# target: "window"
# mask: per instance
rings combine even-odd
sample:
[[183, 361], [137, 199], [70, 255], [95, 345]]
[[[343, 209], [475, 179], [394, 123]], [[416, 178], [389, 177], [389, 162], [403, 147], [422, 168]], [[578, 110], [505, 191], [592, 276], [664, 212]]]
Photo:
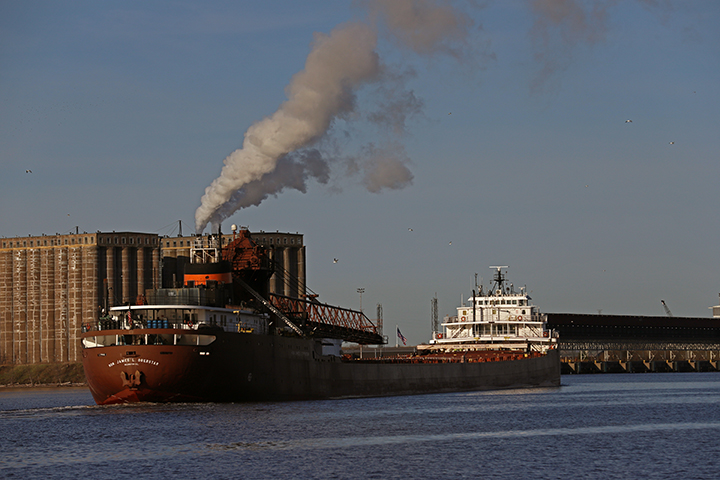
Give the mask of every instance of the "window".
[[291, 240], [291, 244], [295, 245], [293, 244], [295, 244], [295, 240], [293, 237]]
[[122, 237], [122, 244], [125, 244], [127, 240], [126, 237]]
[[173, 241], [173, 247], [176, 247], [177, 246], [176, 241]]

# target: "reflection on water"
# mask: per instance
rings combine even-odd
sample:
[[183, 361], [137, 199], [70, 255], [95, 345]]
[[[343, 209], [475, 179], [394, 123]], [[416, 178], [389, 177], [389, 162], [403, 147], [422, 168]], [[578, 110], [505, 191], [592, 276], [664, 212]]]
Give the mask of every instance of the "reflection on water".
[[87, 390], [73, 388], [0, 390], [0, 477], [30, 478], [114, 478], [124, 472], [136, 478], [180, 477], [189, 478], [624, 478], [684, 476], [690, 478], [715, 478], [720, 428], [720, 373], [670, 373], [622, 375], [564, 376], [560, 388], [281, 403], [213, 404], [151, 404], [96, 406]]

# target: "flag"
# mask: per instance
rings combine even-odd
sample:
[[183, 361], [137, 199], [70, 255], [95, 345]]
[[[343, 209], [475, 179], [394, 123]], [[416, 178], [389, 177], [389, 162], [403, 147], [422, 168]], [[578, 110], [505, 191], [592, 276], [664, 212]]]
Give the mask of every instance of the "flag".
[[406, 339], [402, 334], [399, 329], [399, 327], [396, 327], [397, 333], [397, 337], [402, 341], [403, 345], [406, 345]]

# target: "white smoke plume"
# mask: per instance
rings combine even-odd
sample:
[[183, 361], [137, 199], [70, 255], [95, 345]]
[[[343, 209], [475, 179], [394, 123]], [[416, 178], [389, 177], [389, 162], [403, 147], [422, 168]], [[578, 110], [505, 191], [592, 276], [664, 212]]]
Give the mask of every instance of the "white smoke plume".
[[[317, 33], [303, 70], [295, 75], [286, 89], [287, 99], [275, 113], [251, 126], [245, 134], [242, 148], [233, 152], [226, 158], [220, 175], [205, 190], [195, 216], [196, 232], [201, 233], [209, 223], [216, 225], [240, 208], [258, 204], [269, 195], [276, 195], [286, 187], [306, 191], [306, 178], [313, 177], [323, 184], [329, 177], [329, 166], [317, 151], [311, 153], [304, 150], [315, 146], [328, 132], [336, 119], [349, 118], [356, 108], [356, 92], [364, 85], [381, 82], [391, 77], [384, 72], [376, 48], [378, 39], [377, 22], [343, 24], [337, 27], [328, 35]], [[441, 0], [369, 0], [364, 2], [373, 21], [384, 21], [389, 33], [401, 44], [420, 54], [448, 54], [458, 57], [471, 21]], [[408, 159], [397, 145], [385, 148], [372, 146], [365, 149], [368, 157], [360, 164], [365, 173], [363, 182], [371, 192], [379, 192], [386, 188], [403, 188], [412, 182], [412, 174], [407, 167]], [[402, 130], [406, 117], [419, 109], [421, 104], [410, 91], [395, 98], [406, 101], [400, 106], [396, 101], [394, 114], [375, 113], [368, 118], [372, 122], [392, 122], [394, 131]]]
[[[310, 177], [321, 183], [329, 182], [331, 162], [345, 156], [348, 174], [361, 175], [364, 186], [372, 193], [404, 188], [412, 183], [413, 175], [407, 166], [411, 163], [400, 142], [385, 139], [366, 143], [359, 156], [320, 153], [321, 143], [326, 143], [337, 120], [345, 120], [348, 124], [360, 118], [378, 127], [386, 135], [398, 137], [404, 135], [407, 119], [422, 112], [423, 102], [405, 87], [406, 79], [414, 74], [411, 70], [399, 72], [382, 63], [377, 50], [379, 32], [383, 33], [402, 49], [427, 57], [446, 56], [457, 59], [462, 66], [471, 65], [479, 59], [494, 60], [494, 54], [469, 43], [473, 27], [479, 29], [466, 14], [455, 8], [453, 0], [355, 0], [368, 12], [368, 21], [339, 25], [329, 35], [317, 33], [303, 70], [295, 75], [286, 89], [287, 99], [275, 113], [251, 126], [245, 134], [242, 148], [233, 152], [226, 158], [220, 175], [206, 188], [195, 216], [196, 232], [201, 233], [209, 223], [216, 225], [239, 209], [258, 204], [271, 195], [276, 195], [289, 187], [305, 193]], [[606, 39], [609, 11], [618, 4], [618, 0], [529, 0], [527, 4], [534, 19], [531, 35], [539, 70], [531, 84], [531, 90], [541, 90], [552, 75], [567, 68], [578, 45], [591, 46]], [[360, 89], [372, 84], [382, 107], [362, 115], [358, 112], [356, 97]], [[666, 0], [638, 0], [642, 7], [665, 10], [670, 8]], [[468, 5], [479, 5], [475, 0], [467, 0]]]

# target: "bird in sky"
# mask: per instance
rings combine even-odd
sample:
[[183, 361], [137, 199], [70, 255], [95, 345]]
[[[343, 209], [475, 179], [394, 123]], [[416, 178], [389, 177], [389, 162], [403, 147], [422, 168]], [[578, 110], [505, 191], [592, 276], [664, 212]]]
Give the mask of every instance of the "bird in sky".
[[668, 143], [670, 144], [671, 145], [672, 145], [676, 142], [672, 141]]
[[449, 245], [452, 245], [452, 241], [451, 242], [450, 240]]
[[28, 169], [27, 171], [26, 169], [26, 173], [32, 173], [32, 171]]
[[412, 232], [414, 230], [412, 228], [408, 228], [408, 231]]
[[624, 122], [626, 123], [632, 123], [632, 121], [633, 120], [629, 119]]
[[338, 259], [336, 258], [334, 258], [333, 261], [334, 265], [336, 263], [338, 263]]

